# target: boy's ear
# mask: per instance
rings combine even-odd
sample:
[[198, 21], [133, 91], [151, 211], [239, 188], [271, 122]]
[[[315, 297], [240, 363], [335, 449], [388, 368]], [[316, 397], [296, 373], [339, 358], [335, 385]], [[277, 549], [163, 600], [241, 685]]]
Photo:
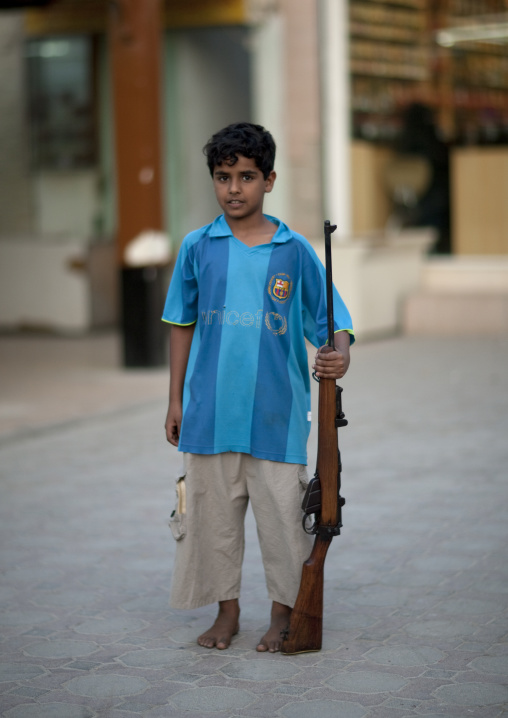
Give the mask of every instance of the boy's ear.
[[268, 176], [265, 181], [265, 192], [268, 193], [272, 191], [275, 181], [276, 177], [276, 173], [273, 169]]

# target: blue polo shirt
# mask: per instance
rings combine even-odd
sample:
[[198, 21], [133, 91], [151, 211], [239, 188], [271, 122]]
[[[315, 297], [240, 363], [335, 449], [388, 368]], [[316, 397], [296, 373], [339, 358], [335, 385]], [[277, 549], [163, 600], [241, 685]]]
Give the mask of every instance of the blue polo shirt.
[[[182, 325], [196, 324], [185, 378], [182, 421], [179, 450], [199, 454], [212, 454], [230, 451], [249, 453], [254, 457], [289, 463], [307, 463], [306, 445], [310, 428], [310, 381], [305, 338], [317, 347], [326, 344], [327, 336], [325, 270], [309, 242], [275, 218], [267, 216], [278, 227], [271, 242], [250, 248], [233, 236], [222, 214], [214, 222], [186, 235], [179, 252], [167, 296], [162, 320], [171, 324]], [[353, 333], [350, 315], [334, 287], [334, 310], [335, 328]]]

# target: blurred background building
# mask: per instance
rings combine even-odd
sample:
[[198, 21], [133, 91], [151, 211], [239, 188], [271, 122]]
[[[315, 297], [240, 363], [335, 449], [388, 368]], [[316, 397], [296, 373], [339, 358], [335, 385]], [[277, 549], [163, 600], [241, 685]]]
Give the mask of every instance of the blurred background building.
[[[323, 219], [329, 218], [340, 226], [334, 238], [338, 281], [351, 308], [360, 337], [396, 331], [508, 332], [508, 0], [161, 0], [1, 0], [0, 5], [0, 328], [80, 332], [118, 325], [125, 297], [120, 293], [118, 268], [126, 269], [125, 248], [142, 230], [164, 232], [173, 258], [185, 233], [212, 220], [218, 211], [201, 149], [212, 133], [231, 121], [252, 120], [268, 127], [276, 138], [278, 183], [266, 207], [320, 246]], [[154, 93], [150, 125], [141, 127], [158, 159], [142, 159], [128, 196], [122, 188], [136, 132], [119, 141], [135, 105], [122, 106], [130, 71], [121, 56], [123, 46], [151, 45], [149, 32], [137, 22], [137, 11], [147, 14], [161, 41], [151, 47], [160, 57], [160, 74], [148, 72], [143, 76]], [[144, 192], [152, 192], [158, 207], [137, 223], [128, 215]], [[145, 84], [131, 76], [132, 87]]]

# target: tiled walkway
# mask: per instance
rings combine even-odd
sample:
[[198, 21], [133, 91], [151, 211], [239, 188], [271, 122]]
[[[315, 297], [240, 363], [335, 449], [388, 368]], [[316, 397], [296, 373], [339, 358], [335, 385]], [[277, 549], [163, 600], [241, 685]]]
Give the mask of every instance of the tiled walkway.
[[[72, 340], [37, 337], [1, 337], [2, 385], [0, 392], [0, 478], [1, 599], [0, 714], [9, 718], [203, 718], [409, 718], [508, 717], [508, 339], [466, 340], [395, 339], [355, 346], [352, 367], [343, 382], [345, 411], [350, 423], [340, 434], [343, 463], [344, 531], [331, 545], [326, 563], [324, 643], [322, 652], [291, 657], [256, 653], [254, 647], [266, 626], [269, 609], [253, 522], [249, 514], [240, 632], [227, 652], [199, 648], [194, 638], [214, 620], [214, 606], [186, 613], [168, 609], [173, 542], [166, 522], [174, 502], [172, 479], [179, 466], [179, 454], [165, 443], [163, 432], [167, 390], [167, 370], [125, 371], [117, 367], [116, 338], [106, 336]], [[315, 454], [315, 428], [310, 441], [311, 472]]]

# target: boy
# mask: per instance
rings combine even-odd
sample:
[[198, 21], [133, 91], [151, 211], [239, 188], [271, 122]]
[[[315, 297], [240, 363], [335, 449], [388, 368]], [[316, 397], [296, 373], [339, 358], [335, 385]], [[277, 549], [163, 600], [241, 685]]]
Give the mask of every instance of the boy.
[[[301, 503], [306, 483], [306, 444], [310, 427], [310, 383], [305, 338], [318, 347], [325, 344], [327, 336], [324, 268], [307, 241], [276, 219], [263, 213], [264, 196], [273, 189], [276, 176], [274, 170], [275, 146], [272, 136], [262, 126], [239, 122], [216, 133], [204, 148], [218, 203], [223, 212], [213, 223], [191, 233], [182, 241], [162, 319], [171, 324], [170, 359], [170, 399], [165, 428], [168, 441], [185, 453], [186, 526], [178, 540], [171, 592], [171, 606], [186, 610], [218, 601], [219, 611], [214, 625], [197, 639], [202, 647], [226, 649], [239, 629], [240, 574], [244, 548], [243, 521], [249, 499], [255, 515], [269, 597], [272, 601], [270, 627], [257, 646], [258, 651], [278, 652], [298, 591], [302, 565], [310, 553], [310, 539], [301, 528]], [[334, 289], [335, 352], [317, 351], [314, 367], [317, 376], [340, 378], [347, 372], [352, 324], [346, 308]]]

